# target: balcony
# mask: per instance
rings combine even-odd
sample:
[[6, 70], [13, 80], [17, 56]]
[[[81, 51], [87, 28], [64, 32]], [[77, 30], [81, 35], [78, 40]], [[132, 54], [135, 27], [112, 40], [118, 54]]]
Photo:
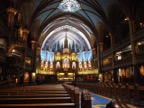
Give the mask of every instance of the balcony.
[[105, 71], [112, 70], [112, 63], [108, 63], [110, 64], [106, 64], [102, 66], [102, 71]]
[[127, 56], [123, 58], [120, 60], [115, 60], [114, 63], [114, 68], [117, 68], [124, 67], [132, 65], [132, 56], [130, 55], [128, 56]]
[[139, 64], [144, 63], [144, 52], [140, 52], [142, 53], [138, 53], [136, 56], [136, 64]]

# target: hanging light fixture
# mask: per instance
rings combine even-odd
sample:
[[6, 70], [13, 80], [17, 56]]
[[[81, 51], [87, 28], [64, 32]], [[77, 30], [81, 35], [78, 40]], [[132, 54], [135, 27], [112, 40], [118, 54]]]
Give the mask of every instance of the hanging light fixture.
[[63, 0], [60, 4], [58, 8], [59, 8], [60, 11], [65, 12], [76, 12], [80, 10], [81, 8], [81, 7], [78, 1], [76, 0]]

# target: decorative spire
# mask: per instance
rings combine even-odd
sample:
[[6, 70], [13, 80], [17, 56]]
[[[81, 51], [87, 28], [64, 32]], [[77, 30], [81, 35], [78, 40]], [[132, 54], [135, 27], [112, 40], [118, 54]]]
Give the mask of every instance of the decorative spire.
[[83, 47], [83, 51], [86, 51], [86, 49], [84, 45]]
[[54, 47], [54, 52], [57, 52], [57, 46], [55, 42]]
[[64, 41], [64, 48], [68, 48], [68, 44], [67, 33]]
[[75, 46], [74, 51], [77, 52], [77, 45], [75, 43]]
[[72, 48], [72, 52], [74, 52], [75, 46], [74, 42], [73, 40]]
[[71, 51], [72, 48], [70, 42], [69, 44], [69, 48]]
[[57, 47], [57, 49], [60, 53], [60, 43], [58, 41]]

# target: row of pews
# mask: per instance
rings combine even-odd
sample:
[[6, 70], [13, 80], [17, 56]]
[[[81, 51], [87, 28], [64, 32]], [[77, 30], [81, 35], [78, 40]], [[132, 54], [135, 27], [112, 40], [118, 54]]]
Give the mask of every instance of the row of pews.
[[78, 87], [72, 86], [74, 85], [63, 84], [64, 87], [67, 91], [71, 97], [76, 106], [76, 108], [92, 108], [92, 103], [89, 91], [85, 89], [84, 89], [80, 91]]
[[133, 84], [119, 84], [121, 83], [116, 84], [111, 82], [102, 82], [98, 83], [77, 83], [77, 86], [83, 89], [88, 89], [88, 90], [97, 94], [112, 98], [116, 99], [120, 99], [128, 103], [134, 104], [140, 106], [144, 106], [144, 86], [136, 84], [135, 85]]
[[76, 108], [75, 102], [73, 100], [65, 89], [61, 84], [56, 84], [52, 85], [53, 84], [49, 85], [44, 85], [32, 86], [18, 87], [14, 88], [0, 89], [0, 108]]
[[0, 108], [90, 108], [92, 107], [90, 95], [88, 91], [86, 90], [82, 90], [82, 92], [76, 87], [72, 85], [64, 84], [63, 85], [59, 84], [53, 84], [49, 85], [41, 85], [29, 86], [10, 88], [0, 89]]

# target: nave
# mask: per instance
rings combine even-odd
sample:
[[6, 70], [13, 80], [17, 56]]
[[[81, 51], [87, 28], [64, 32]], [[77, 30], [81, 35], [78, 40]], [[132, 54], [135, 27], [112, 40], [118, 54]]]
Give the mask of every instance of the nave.
[[[122, 108], [126, 102], [126, 107], [134, 108], [135, 105], [140, 108], [144, 106], [144, 0], [0, 0], [0, 82], [1, 94], [0, 92], [1, 100], [1, 107], [52, 107], [54, 108], [59, 107], [66, 108], [84, 106], [84, 108], [88, 105], [88, 108], [93, 107], [104, 107], [118, 103], [114, 106], [120, 105]], [[75, 85], [63, 85], [62, 82], [75, 82]], [[80, 92], [75, 97], [74, 91], [77, 86]], [[55, 85], [49, 85], [53, 83], [60, 83]], [[129, 104], [134, 105], [134, 106], [129, 106]], [[87, 100], [89, 102], [82, 102]]]
[[[0, 107], [3, 108], [39, 108], [37, 107], [46, 108], [117, 108], [116, 106], [118, 106], [118, 108], [139, 108], [140, 107], [133, 106], [124, 102], [115, 100], [111, 98], [97, 94], [93, 91], [97, 88], [89, 89], [88, 85], [82, 87], [80, 84], [77, 86], [72, 86], [74, 85], [63, 83], [65, 84], [52, 84], [36, 85], [32, 85], [20, 87], [5, 88], [1, 88], [0, 91]], [[113, 100], [114, 101], [111, 105], [113, 106], [108, 106]], [[93, 87], [92, 85], [91, 88]], [[86, 87], [85, 89], [83, 88]]]

